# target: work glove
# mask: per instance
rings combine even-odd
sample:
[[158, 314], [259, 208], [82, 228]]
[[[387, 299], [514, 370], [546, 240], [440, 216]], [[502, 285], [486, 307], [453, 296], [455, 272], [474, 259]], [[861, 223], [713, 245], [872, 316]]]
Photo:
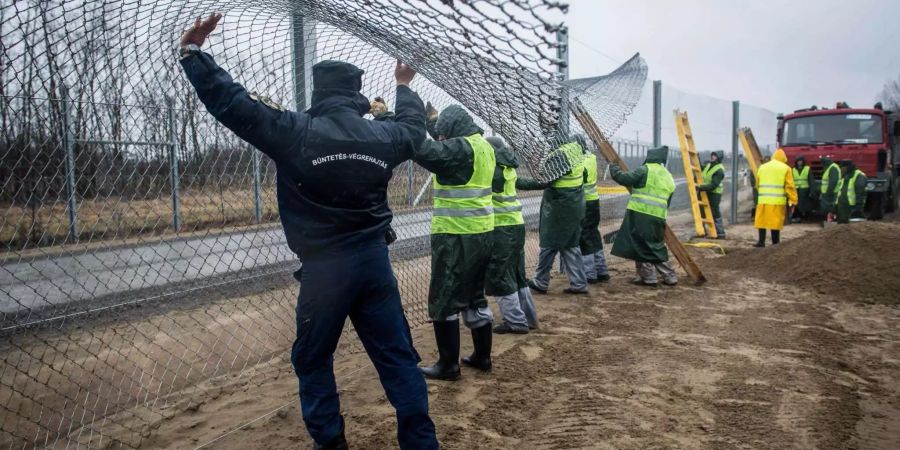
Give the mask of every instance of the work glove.
[[372, 116], [376, 118], [382, 115], [388, 111], [388, 109], [384, 99], [380, 97], [376, 97], [371, 103], [369, 112]]
[[425, 111], [427, 120], [430, 121], [437, 120], [439, 114], [437, 110], [430, 102], [426, 103]]

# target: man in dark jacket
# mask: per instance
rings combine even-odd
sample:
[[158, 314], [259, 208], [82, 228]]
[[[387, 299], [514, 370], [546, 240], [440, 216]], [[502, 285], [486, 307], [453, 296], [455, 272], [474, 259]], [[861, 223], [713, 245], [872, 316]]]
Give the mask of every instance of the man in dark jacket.
[[798, 196], [798, 203], [791, 220], [802, 220], [806, 218], [812, 210], [812, 201], [810, 193], [812, 178], [810, 168], [806, 163], [805, 156], [798, 156], [795, 161], [794, 167], [792, 171], [795, 186]]
[[495, 149], [496, 163], [492, 185], [492, 195], [495, 223], [492, 252], [488, 266], [485, 288], [485, 294], [496, 297], [503, 322], [493, 328], [496, 334], [527, 334], [530, 329], [536, 329], [538, 325], [536, 310], [525, 273], [525, 255], [524, 250], [526, 231], [521, 202], [518, 198], [516, 188], [518, 160], [500, 137], [488, 137], [487, 140]]
[[428, 414], [427, 387], [417, 365], [419, 358], [413, 345], [388, 255], [387, 240], [393, 215], [387, 204], [386, 190], [394, 167], [410, 158], [425, 137], [424, 106], [419, 98], [408, 86], [416, 72], [398, 62], [395, 74], [397, 82], [397, 115], [395, 123], [369, 121], [361, 117], [371, 108], [368, 100], [360, 93], [363, 71], [348, 63], [327, 60], [313, 66], [312, 106], [305, 112], [290, 112], [266, 97], [249, 93], [214, 62], [213, 58], [199, 49], [222, 17], [217, 14], [202, 22], [198, 19], [181, 39], [181, 65], [199, 97], [211, 114], [235, 134], [269, 156], [276, 163], [279, 212], [289, 247], [303, 260], [303, 268], [294, 275], [302, 283], [297, 306], [297, 335], [290, 357], [299, 380], [302, 416], [317, 448], [347, 448], [333, 370], [333, 355], [348, 316], [377, 370], [387, 395], [397, 414], [399, 445], [403, 449], [438, 448], [434, 426]]
[[725, 170], [722, 164], [724, 160], [724, 151], [718, 150], [711, 153], [710, 160], [704, 167], [702, 172], [703, 178], [703, 184], [697, 187], [698, 191], [706, 192], [708, 197], [718, 239], [725, 239], [726, 235], [724, 224], [721, 213], [720, 206], [723, 193], [723, 181], [725, 177]]
[[675, 189], [674, 179], [665, 167], [669, 148], [665, 146], [649, 151], [644, 164], [630, 172], [624, 172], [616, 165], [610, 165], [610, 174], [616, 182], [632, 190], [626, 213], [610, 254], [635, 261], [637, 276], [632, 282], [639, 285], [658, 286], [657, 271], [663, 278], [665, 285], [677, 285], [677, 275], [670, 262], [664, 239], [668, 207]]
[[483, 138], [483, 132], [461, 106], [451, 105], [438, 116], [436, 111], [429, 109], [427, 128], [434, 139], [424, 142], [416, 152], [414, 158], [417, 163], [433, 173], [434, 199], [431, 242], [432, 252], [432, 266], [428, 305], [429, 316], [433, 323], [440, 358], [435, 364], [421, 369], [428, 379], [455, 380], [460, 377], [459, 358], [460, 347], [459, 316], [471, 331], [475, 352], [462, 360], [465, 365], [484, 371], [491, 371], [492, 322], [493, 316], [485, 296], [485, 276], [492, 249], [494, 222], [491, 187], [496, 164], [493, 147]]
[[826, 221], [832, 221], [834, 217], [834, 212], [838, 193], [837, 188], [838, 184], [841, 180], [841, 171], [837, 163], [834, 162], [830, 156], [822, 156], [820, 160], [823, 171], [823, 176], [820, 185], [820, 212], [826, 215]]
[[837, 222], [841, 224], [845, 224], [849, 223], [851, 218], [864, 218], [863, 210], [866, 202], [867, 196], [866, 186], [868, 181], [866, 175], [856, 167], [855, 163], [851, 160], [841, 160], [840, 165], [842, 172], [842, 176], [836, 190], [838, 194], [836, 205]]
[[539, 239], [540, 252], [534, 276], [529, 282], [530, 289], [545, 295], [549, 288], [550, 274], [557, 252], [563, 261], [562, 266], [569, 278], [570, 286], [563, 291], [572, 294], [583, 294], [588, 292], [583, 259], [580, 248], [581, 225], [585, 212], [583, 184], [583, 147], [574, 137], [549, 155], [547, 165], [570, 169], [549, 183], [540, 183], [533, 179], [519, 178], [516, 184], [518, 190], [544, 190], [540, 212]]

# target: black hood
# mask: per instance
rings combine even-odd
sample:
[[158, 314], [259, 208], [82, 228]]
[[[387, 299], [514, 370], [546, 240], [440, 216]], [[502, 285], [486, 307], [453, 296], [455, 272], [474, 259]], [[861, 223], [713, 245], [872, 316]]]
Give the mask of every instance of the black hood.
[[441, 112], [435, 126], [435, 130], [438, 135], [442, 135], [447, 139], [470, 136], [470, 135], [484, 132], [477, 126], [469, 113], [459, 105], [450, 105]]
[[655, 163], [664, 164], [666, 163], [669, 151], [669, 146], [660, 146], [662, 147], [655, 148], [648, 151], [644, 164], [651, 163]]
[[846, 174], [851, 174], [856, 170], [856, 166], [854, 162], [853, 161], [848, 159], [849, 160], [840, 160], [839, 164], [841, 168], [846, 168], [847, 170]]
[[717, 150], [712, 152], [713, 155], [714, 153], [717, 157], [717, 161], [716, 162], [712, 162], [711, 158], [709, 163], [716, 164], [722, 164], [724, 161], [725, 156], [725, 152], [722, 150]]
[[364, 71], [351, 64], [339, 61], [328, 60], [317, 63], [313, 67], [313, 87], [311, 103], [309, 113], [315, 117], [327, 111], [344, 110], [357, 112], [361, 116], [367, 113], [371, 107], [369, 100], [360, 93]]

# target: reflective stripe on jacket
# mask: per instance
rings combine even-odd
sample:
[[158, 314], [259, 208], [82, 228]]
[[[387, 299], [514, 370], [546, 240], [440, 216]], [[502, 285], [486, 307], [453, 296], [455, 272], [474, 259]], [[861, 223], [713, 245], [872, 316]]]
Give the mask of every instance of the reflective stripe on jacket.
[[858, 176], [863, 173], [858, 169], [856, 169], [848, 181], [847, 177], [842, 177], [837, 186], [837, 195], [834, 202], [837, 206], [840, 196], [845, 180], [849, 183], [847, 191], [847, 200], [849, 206], [856, 206], [857, 202], [856, 189], [855, 190], [856, 183]]
[[466, 184], [453, 186], [443, 185], [437, 181], [437, 177], [433, 177], [434, 208], [432, 222], [432, 234], [477, 234], [492, 231], [494, 227], [494, 215], [491, 184], [496, 161], [493, 148], [480, 133], [465, 137], [474, 154], [473, 175]]
[[599, 196], [597, 188], [598, 173], [597, 160], [596, 156], [592, 153], [589, 153], [585, 155], [583, 164], [586, 175], [586, 180], [583, 187], [584, 191], [585, 201], [599, 200]]
[[[702, 171], [703, 179], [704, 184], [711, 184], [713, 180], [713, 175], [718, 172], [723, 172], [724, 174], [725, 168], [720, 164], [707, 164]], [[724, 189], [722, 182], [710, 193], [718, 194], [722, 194]]]
[[648, 169], [647, 180], [643, 188], [634, 188], [626, 209], [648, 215], [665, 220], [667, 217], [668, 203], [671, 196], [675, 190], [675, 185], [673, 177], [662, 164], [654, 163], [646, 163]]
[[517, 175], [516, 169], [511, 167], [503, 167], [504, 186], [502, 193], [493, 193], [492, 198], [495, 220], [495, 227], [521, 225], [525, 223], [522, 211], [522, 206], [517, 197], [516, 185]]
[[763, 205], [787, 205], [787, 200], [785, 186], [785, 180], [787, 175], [791, 170], [788, 165], [779, 161], [773, 160], [760, 166], [758, 170], [759, 185], [757, 186], [758, 198], [758, 204]]
[[565, 157], [570, 166], [570, 170], [562, 177], [552, 183], [552, 187], [557, 188], [562, 188], [581, 187], [583, 183], [584, 161], [582, 148], [577, 142], [570, 142], [560, 147], [557, 151], [562, 153]]
[[[809, 172], [809, 166], [804, 166], [802, 171], [799, 171], [795, 168], [792, 169], [794, 179], [795, 187], [798, 189], [809, 189], [810, 187], [808, 176]], [[822, 181], [827, 181], [826, 179]]]
[[837, 163], [833, 163], [825, 169], [821, 183], [821, 194], [829, 194], [827, 193], [829, 182], [832, 172], [834, 172], [838, 178], [838, 183], [840, 183], [841, 178], [841, 174], [840, 169]]

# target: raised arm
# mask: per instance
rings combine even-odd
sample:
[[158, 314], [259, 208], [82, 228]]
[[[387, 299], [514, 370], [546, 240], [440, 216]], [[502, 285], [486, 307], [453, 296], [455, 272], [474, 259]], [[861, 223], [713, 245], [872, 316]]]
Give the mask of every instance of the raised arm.
[[420, 97], [413, 91], [408, 86], [415, 75], [415, 71], [398, 60], [395, 72], [395, 78], [397, 82], [395, 115], [393, 119], [395, 138], [404, 154], [411, 158], [417, 149], [426, 138], [425, 123], [425, 107]]
[[627, 172], [622, 171], [618, 165], [614, 164], [609, 166], [610, 174], [614, 181], [623, 186], [630, 188], [642, 188], [646, 183], [648, 173], [648, 169], [643, 165], [634, 170]]
[[214, 30], [222, 16], [217, 13], [202, 21], [198, 18], [193, 27], [186, 31], [181, 41], [183, 55], [180, 62], [188, 78], [202, 103], [215, 118], [239, 137], [276, 160], [300, 142], [307, 118], [305, 114], [288, 111], [264, 97], [252, 95], [223, 69], [217, 65], [211, 56], [198, 50], [210, 33]]

